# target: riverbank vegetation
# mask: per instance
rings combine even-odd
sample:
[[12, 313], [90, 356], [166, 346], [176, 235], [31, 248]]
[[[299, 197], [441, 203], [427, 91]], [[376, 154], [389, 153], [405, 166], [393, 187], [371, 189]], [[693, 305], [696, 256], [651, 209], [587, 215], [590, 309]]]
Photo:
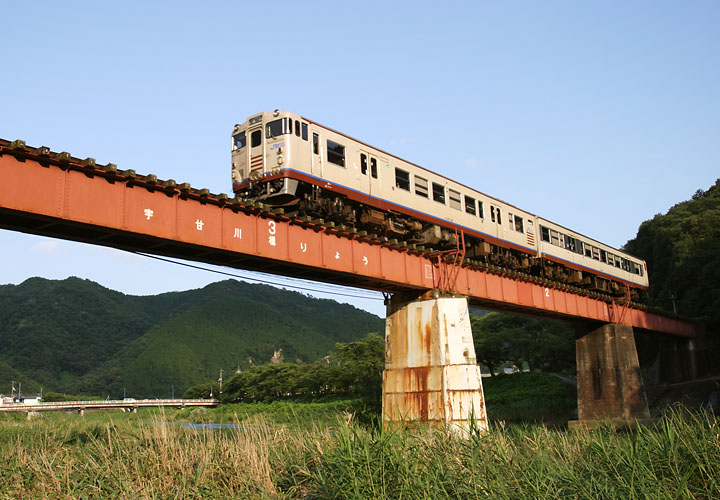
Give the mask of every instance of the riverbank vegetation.
[[441, 430], [425, 428], [389, 431], [358, 424], [350, 414], [338, 414], [334, 420], [298, 425], [273, 423], [257, 415], [234, 419], [236, 429], [190, 429], [174, 424], [176, 414], [145, 411], [137, 414], [109, 413], [87, 414], [84, 418], [68, 415], [49, 415], [29, 421], [3, 417], [0, 421], [0, 498], [102, 498], [145, 499], [156, 498], [273, 499], [302, 498], [325, 499], [387, 499], [470, 498], [517, 499], [718, 498], [720, 494], [720, 422], [712, 415], [673, 408], [657, 425], [621, 432], [607, 426], [596, 430], [556, 430], [537, 425], [494, 425], [488, 433], [473, 432], [465, 438], [449, 435]]

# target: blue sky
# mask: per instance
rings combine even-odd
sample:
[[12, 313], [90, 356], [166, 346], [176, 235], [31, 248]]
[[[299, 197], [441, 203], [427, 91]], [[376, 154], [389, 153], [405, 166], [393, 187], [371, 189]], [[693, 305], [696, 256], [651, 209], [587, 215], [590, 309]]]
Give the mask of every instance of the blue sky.
[[[655, 1], [362, 2], [355, 6], [331, 2], [49, 2], [19, 2], [3, 6], [0, 136], [109, 163], [219, 192], [230, 192], [230, 133], [234, 124], [261, 110], [287, 109], [611, 245], [620, 246], [635, 236], [639, 224], [714, 183], [720, 172], [720, 1], [669, 2]], [[0, 231], [3, 258], [0, 284], [21, 282], [32, 275], [58, 279], [74, 274], [127, 293], [145, 294], [199, 287], [224, 277], [104, 248]], [[382, 301], [341, 298], [382, 316]]]

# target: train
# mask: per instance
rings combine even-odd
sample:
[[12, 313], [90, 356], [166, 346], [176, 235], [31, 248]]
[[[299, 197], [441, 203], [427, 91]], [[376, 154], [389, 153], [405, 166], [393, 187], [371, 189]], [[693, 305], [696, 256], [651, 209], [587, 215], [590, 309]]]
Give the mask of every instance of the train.
[[641, 301], [649, 284], [646, 264], [643, 260], [405, 160], [289, 111], [274, 110], [253, 115], [243, 123], [234, 125], [232, 136], [232, 186], [236, 198], [258, 202], [273, 208], [282, 208], [288, 216], [316, 218], [364, 231], [384, 241], [395, 241], [432, 251], [443, 251], [463, 244], [464, 259], [483, 266], [532, 276], [595, 293]]

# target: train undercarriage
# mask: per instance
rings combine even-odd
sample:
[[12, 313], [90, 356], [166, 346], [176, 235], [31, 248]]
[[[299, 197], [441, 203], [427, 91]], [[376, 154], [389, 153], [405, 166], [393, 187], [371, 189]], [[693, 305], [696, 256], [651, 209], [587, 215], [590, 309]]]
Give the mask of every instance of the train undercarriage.
[[[379, 241], [393, 243], [403, 242], [408, 246], [424, 251], [441, 252], [456, 249], [459, 241], [458, 234], [454, 229], [445, 227], [403, 214], [378, 208], [357, 202], [335, 192], [291, 179], [282, 178], [264, 182], [251, 183], [249, 190], [236, 194], [244, 200], [259, 201], [271, 208], [283, 208], [285, 216], [300, 218], [304, 217], [356, 229]], [[503, 273], [526, 275], [546, 282], [604, 296], [614, 300], [621, 298], [644, 303], [645, 292], [622, 283], [585, 271], [574, 269], [551, 260], [517, 250], [500, 246], [471, 235], [464, 235], [464, 263], [490, 269]]]

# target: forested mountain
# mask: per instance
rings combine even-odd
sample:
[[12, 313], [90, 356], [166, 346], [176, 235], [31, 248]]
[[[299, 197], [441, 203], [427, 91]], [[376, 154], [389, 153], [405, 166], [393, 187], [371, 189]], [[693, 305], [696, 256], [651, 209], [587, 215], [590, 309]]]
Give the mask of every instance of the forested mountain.
[[293, 362], [311, 362], [329, 353], [338, 341], [358, 340], [371, 331], [381, 332], [384, 324], [380, 318], [345, 304], [311, 298], [295, 292], [230, 280], [212, 284], [202, 289], [148, 296], [130, 296], [107, 289], [91, 281], [74, 278], [58, 281], [32, 278], [19, 285], [0, 285], [0, 364], [0, 372], [28, 377], [26, 384], [32, 384], [31, 378], [45, 388], [65, 392], [118, 396], [124, 392], [135, 397], [166, 397], [174, 386], [177, 394], [197, 382], [217, 377], [222, 367], [229, 376], [235, 369], [268, 362], [274, 356]]
[[636, 237], [625, 245], [625, 250], [646, 260], [650, 279], [649, 305], [673, 312], [673, 302], [678, 314], [697, 319], [706, 330], [711, 359], [720, 354], [720, 179], [706, 191], [698, 190], [691, 200], [679, 203], [668, 210], [667, 214], [659, 214], [641, 224]]

